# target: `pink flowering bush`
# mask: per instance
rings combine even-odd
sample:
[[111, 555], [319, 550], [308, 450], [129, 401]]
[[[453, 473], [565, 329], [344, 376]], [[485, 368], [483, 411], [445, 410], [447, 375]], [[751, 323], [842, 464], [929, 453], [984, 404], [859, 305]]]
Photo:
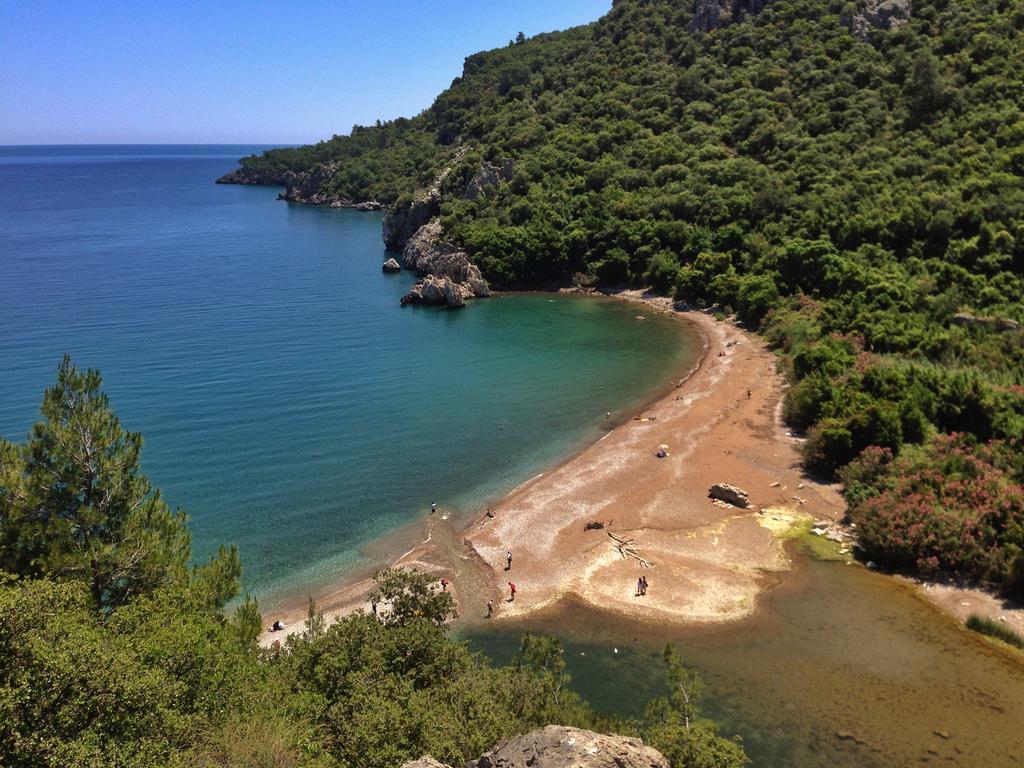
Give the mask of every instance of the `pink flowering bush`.
[[872, 446], [841, 472], [851, 517], [858, 527], [859, 544], [866, 557], [893, 568], [914, 570], [926, 576], [946, 572], [964, 577], [1003, 584], [1021, 569], [1024, 546], [1024, 488], [1020, 480], [1016, 445], [996, 441], [978, 445], [969, 436], [955, 434], [936, 437], [929, 445], [893, 457], [889, 450]]

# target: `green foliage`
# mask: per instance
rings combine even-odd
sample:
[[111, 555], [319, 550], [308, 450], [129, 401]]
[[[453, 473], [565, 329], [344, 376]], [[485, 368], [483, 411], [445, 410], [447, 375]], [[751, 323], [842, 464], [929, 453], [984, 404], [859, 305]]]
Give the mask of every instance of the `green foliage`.
[[1014, 647], [1024, 650], [1024, 637], [1005, 625], [988, 617], [971, 614], [965, 623], [969, 629], [994, 638]]
[[240, 715], [256, 710], [275, 711], [275, 705], [264, 696], [264, 690], [273, 688], [271, 670], [260, 665], [254, 651], [239, 644], [200, 585], [163, 587], [151, 596], [138, 596], [106, 617], [95, 612], [87, 584], [75, 581], [24, 580], [0, 586], [0, 701], [0, 755], [5, 766], [147, 766], [187, 764], [184, 756], [192, 746], [202, 744], [206, 734], [216, 734], [228, 712]]
[[563, 688], [565, 678], [554, 693], [549, 672], [542, 673], [525, 664], [497, 669], [445, 636], [442, 628], [422, 617], [403, 623], [385, 623], [359, 612], [330, 625], [319, 637], [290, 638], [281, 663], [302, 694], [311, 696], [325, 747], [340, 765], [389, 768], [426, 753], [450, 764], [461, 764], [491, 748], [500, 739], [551, 722], [586, 725], [589, 714], [576, 695]]
[[1012, 596], [1021, 594], [1021, 554], [1024, 550], [1024, 468], [1016, 442], [992, 441], [984, 445], [965, 435], [938, 436], [926, 446], [909, 450], [894, 459], [891, 449], [872, 447], [842, 471], [850, 516], [858, 525], [858, 544], [866, 557], [895, 568], [911, 568], [927, 574], [949, 572], [1001, 586]]
[[[17, 574], [81, 580], [88, 584], [95, 607], [108, 610], [167, 585], [188, 578], [187, 564], [190, 556], [190, 536], [183, 513], [172, 511], [138, 468], [142, 441], [140, 434], [123, 431], [102, 390], [99, 371], [79, 372], [66, 356], [58, 370], [56, 385], [46, 390], [41, 410], [44, 420], [35, 425], [25, 445], [0, 444], [0, 567]], [[213, 604], [221, 605], [237, 593], [238, 555], [233, 550], [224, 550], [196, 574], [207, 586]]]
[[738, 741], [723, 738], [713, 723], [701, 717], [699, 707], [702, 683], [695, 671], [687, 667], [673, 646], [668, 645], [663, 655], [667, 670], [669, 695], [650, 702], [645, 715], [644, 738], [667, 757], [672, 765], [681, 768], [740, 768], [750, 763]]
[[[339, 164], [324, 188], [343, 186], [353, 170], [381, 163], [382, 198], [411, 197], [430, 182], [421, 174], [447, 163], [456, 144], [467, 150], [443, 182], [442, 222], [448, 239], [465, 247], [493, 284], [517, 289], [577, 282], [615, 286], [652, 286], [687, 302], [732, 311], [784, 351], [780, 363], [793, 379], [784, 412], [791, 425], [808, 433], [805, 460], [811, 470], [829, 475], [874, 444], [894, 451], [927, 443], [935, 433], [968, 432], [980, 440], [1024, 438], [1024, 333], [1005, 321], [1024, 322], [1024, 88], [1022, 14], [1013, 4], [994, 0], [915, 0], [911, 17], [898, 30], [874, 30], [862, 41], [839, 22], [848, 4], [778, 1], [707, 34], [687, 32], [694, 4], [657, 0], [620, 0], [596, 23], [467, 57], [462, 75], [424, 113], [400, 125], [389, 123], [290, 154], [267, 154], [266, 164], [307, 155]], [[514, 166], [514, 177], [472, 200], [465, 187], [484, 161]]]
[[374, 577], [376, 589], [371, 599], [384, 603], [387, 607], [380, 611], [383, 623], [392, 626], [405, 626], [416, 621], [423, 620], [439, 627], [456, 618], [455, 602], [450, 593], [441, 590], [436, 578], [414, 570], [399, 568], [391, 568], [377, 573]]

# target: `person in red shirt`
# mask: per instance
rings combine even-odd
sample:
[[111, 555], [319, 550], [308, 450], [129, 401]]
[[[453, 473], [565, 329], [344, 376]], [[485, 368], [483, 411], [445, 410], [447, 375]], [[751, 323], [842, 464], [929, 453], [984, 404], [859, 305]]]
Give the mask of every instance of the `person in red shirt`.
[[516, 594], [517, 588], [515, 583], [509, 581], [510, 593], [510, 597], [509, 602], [514, 601]]

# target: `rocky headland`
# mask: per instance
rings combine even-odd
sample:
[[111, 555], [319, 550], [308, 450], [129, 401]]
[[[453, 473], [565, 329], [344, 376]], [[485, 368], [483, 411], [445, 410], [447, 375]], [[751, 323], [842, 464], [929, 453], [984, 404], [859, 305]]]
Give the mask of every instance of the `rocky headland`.
[[289, 170], [277, 173], [240, 168], [234, 170], [217, 179], [216, 183], [225, 184], [281, 186], [286, 189], [278, 195], [278, 199], [290, 202], [314, 205], [326, 205], [333, 208], [349, 208], [359, 211], [380, 211], [386, 207], [380, 202], [375, 200], [356, 200], [326, 191], [325, 186], [339, 170], [340, 163], [331, 162], [319, 164], [308, 170], [299, 172]]
[[[401, 304], [431, 304], [461, 309], [468, 299], [490, 297], [490, 289], [479, 268], [471, 262], [466, 251], [445, 241], [439, 217], [443, 183], [467, 150], [460, 147], [427, 189], [411, 200], [399, 202], [387, 210], [382, 226], [382, 237], [388, 250], [402, 250], [402, 264], [390, 257], [382, 266], [382, 272], [395, 273], [403, 267], [415, 271], [419, 279], [401, 300]], [[229, 184], [277, 185], [286, 187], [278, 198], [292, 202], [368, 211], [384, 210], [385, 206], [377, 201], [357, 201], [333, 195], [325, 190], [339, 168], [338, 163], [322, 163], [306, 172], [287, 171], [280, 174], [254, 172], [239, 168], [218, 179], [216, 183]], [[511, 179], [515, 163], [508, 159], [500, 165], [485, 162], [467, 183], [464, 194], [470, 200], [492, 193], [498, 185]]]
[[466, 252], [444, 241], [440, 220], [435, 218], [424, 224], [408, 240], [403, 251], [403, 264], [408, 269], [415, 270], [420, 279], [401, 300], [402, 305], [411, 304], [444, 304], [451, 308], [461, 308], [467, 299], [489, 297], [490, 290], [478, 267], [470, 261]]

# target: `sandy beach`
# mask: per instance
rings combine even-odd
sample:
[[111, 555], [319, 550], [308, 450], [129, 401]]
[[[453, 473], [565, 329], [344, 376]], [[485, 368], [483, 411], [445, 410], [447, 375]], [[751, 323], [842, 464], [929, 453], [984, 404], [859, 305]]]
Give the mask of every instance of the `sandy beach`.
[[[495, 621], [521, 616], [573, 596], [603, 610], [641, 619], [684, 624], [732, 621], [756, 611], [758, 597], [790, 567], [783, 538], [796, 521], [841, 518], [844, 506], [835, 486], [816, 483], [804, 476], [799, 465], [798, 442], [778, 420], [785, 381], [776, 370], [774, 355], [758, 337], [699, 311], [677, 313], [703, 341], [703, 353], [688, 377], [664, 384], [664, 394], [640, 414], [613, 414], [609, 422], [619, 421], [604, 437], [564, 463], [524, 484], [460, 531], [441, 519], [426, 520], [424, 540], [392, 563], [425, 570], [451, 581], [462, 621], [482, 620], [489, 599], [495, 603]], [[328, 620], [366, 606], [372, 582], [359, 577], [316, 599]], [[750, 506], [746, 510], [708, 498], [713, 483], [730, 483], [748, 492]], [[645, 313], [674, 311], [669, 301], [630, 292], [619, 297], [637, 302], [638, 321]], [[265, 644], [301, 628], [305, 610], [297, 606], [282, 617], [287, 630], [263, 636]], [[620, 553], [608, 532], [628, 541], [649, 566]], [[648, 581], [647, 595], [637, 596], [637, 580], [642, 574]], [[509, 601], [509, 581], [517, 585], [516, 601]], [[506, 552], [513, 552], [512, 569], [506, 570]], [[586, 530], [595, 521], [605, 527]]]

